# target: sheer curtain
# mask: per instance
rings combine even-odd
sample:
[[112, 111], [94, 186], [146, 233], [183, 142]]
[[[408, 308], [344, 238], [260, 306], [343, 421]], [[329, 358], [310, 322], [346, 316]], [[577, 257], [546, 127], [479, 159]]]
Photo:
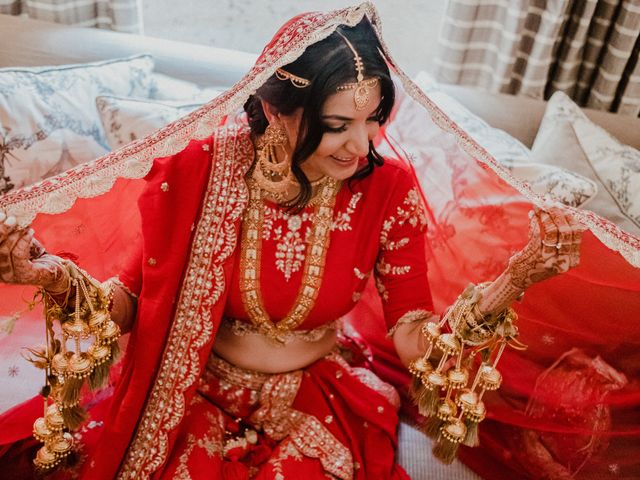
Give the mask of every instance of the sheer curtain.
[[491, 91], [518, 94], [538, 98], [548, 98], [554, 91], [561, 90], [583, 106], [638, 116], [640, 111], [640, 0], [450, 0], [439, 41], [439, 47], [434, 69], [436, 77], [443, 82], [478, 86]]
[[142, 10], [141, 0], [0, 0], [0, 14], [25, 15], [31, 18], [53, 22], [86, 27], [104, 28], [127, 33], [143, 33]]

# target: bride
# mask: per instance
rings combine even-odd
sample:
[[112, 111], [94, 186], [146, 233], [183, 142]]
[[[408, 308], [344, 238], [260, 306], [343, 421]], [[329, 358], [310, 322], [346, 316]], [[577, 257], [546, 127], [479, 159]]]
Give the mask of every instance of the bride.
[[[392, 138], [399, 97], [417, 107], [426, 104], [424, 126], [447, 123], [393, 63], [380, 36], [379, 18], [370, 3], [333, 12], [300, 14], [281, 27], [247, 75], [230, 90], [192, 114], [145, 138], [77, 170], [2, 199], [0, 230], [0, 274], [6, 299], [18, 284], [40, 287], [47, 317], [62, 322], [48, 333], [59, 340], [41, 355], [49, 375], [43, 416], [41, 397], [0, 416], [0, 465], [15, 478], [30, 478], [38, 470], [53, 471], [54, 478], [372, 478], [409, 478], [395, 462], [399, 392], [371, 371], [372, 364], [354, 328], [366, 336], [383, 324], [402, 363], [416, 379], [414, 393], [422, 413], [437, 418], [457, 391], [476, 395], [460, 414], [450, 411], [435, 428], [442, 458], [449, 459], [457, 444], [468, 441], [470, 407], [480, 422], [481, 397], [506, 345], [514, 344], [516, 315], [509, 305], [531, 286], [577, 266], [585, 222], [573, 211], [543, 205], [532, 193], [520, 193], [502, 179], [518, 184], [457, 129], [459, 143], [448, 144], [471, 184], [477, 207], [456, 203], [443, 222], [442, 194], [417, 179], [402, 149]], [[117, 332], [130, 333], [123, 361], [113, 368], [107, 386], [92, 393], [81, 383], [101, 384], [115, 358]], [[503, 220], [504, 226], [483, 225], [473, 207]], [[489, 355], [480, 366], [464, 353], [475, 350]], [[481, 251], [489, 238], [497, 258]], [[70, 233], [74, 223], [84, 225], [81, 236]], [[478, 227], [463, 238], [450, 233]], [[385, 342], [379, 335], [372, 342], [373, 351]], [[479, 261], [464, 265], [471, 251]], [[452, 370], [465, 377], [452, 381]], [[429, 169], [449, 168], [432, 162]]]

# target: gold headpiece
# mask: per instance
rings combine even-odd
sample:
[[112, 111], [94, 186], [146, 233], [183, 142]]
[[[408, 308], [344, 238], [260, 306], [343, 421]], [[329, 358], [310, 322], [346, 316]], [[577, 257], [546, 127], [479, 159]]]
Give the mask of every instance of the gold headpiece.
[[288, 72], [282, 68], [278, 68], [275, 73], [276, 77], [281, 80], [289, 80], [295, 87], [300, 88], [304, 88], [310, 85], [311, 82], [307, 79], [300, 77]]
[[365, 108], [369, 101], [369, 88], [375, 86], [378, 82], [378, 78], [376, 77], [365, 80], [364, 77], [364, 68], [362, 59], [349, 40], [341, 33], [337, 32], [343, 39], [354, 55], [354, 60], [357, 74], [356, 78], [357, 82], [353, 83], [347, 83], [338, 87], [337, 91], [354, 90], [354, 101], [356, 110], [361, 110]]

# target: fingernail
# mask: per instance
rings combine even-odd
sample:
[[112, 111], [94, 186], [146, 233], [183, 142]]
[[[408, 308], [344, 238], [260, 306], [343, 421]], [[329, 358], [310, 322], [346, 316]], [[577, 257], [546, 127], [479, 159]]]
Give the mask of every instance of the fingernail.
[[0, 211], [0, 222], [4, 221], [6, 217], [6, 214], [4, 212]]
[[33, 228], [29, 228], [28, 233], [29, 235], [33, 236], [35, 234], [35, 230]]
[[9, 216], [4, 222], [6, 225], [12, 227], [16, 225], [17, 223], [17, 221], [15, 217], [13, 216]]

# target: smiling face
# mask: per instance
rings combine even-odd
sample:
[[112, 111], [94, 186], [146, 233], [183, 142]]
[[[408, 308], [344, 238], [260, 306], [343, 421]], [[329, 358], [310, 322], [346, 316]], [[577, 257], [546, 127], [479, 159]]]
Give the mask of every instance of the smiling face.
[[[369, 153], [369, 142], [374, 139], [379, 129], [380, 125], [376, 116], [376, 111], [381, 100], [381, 90], [379, 83], [369, 89], [369, 101], [363, 110], [357, 110], [354, 101], [354, 90], [341, 90], [329, 96], [322, 107], [321, 118], [325, 130], [317, 149], [300, 166], [309, 180], [313, 181], [323, 176], [327, 176], [339, 180], [345, 180], [351, 177], [357, 170], [361, 161]], [[291, 115], [281, 118], [282, 123], [287, 132], [290, 139], [296, 139], [301, 118], [302, 111], [299, 109]]]

